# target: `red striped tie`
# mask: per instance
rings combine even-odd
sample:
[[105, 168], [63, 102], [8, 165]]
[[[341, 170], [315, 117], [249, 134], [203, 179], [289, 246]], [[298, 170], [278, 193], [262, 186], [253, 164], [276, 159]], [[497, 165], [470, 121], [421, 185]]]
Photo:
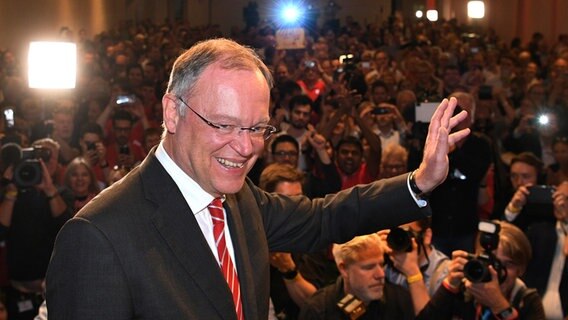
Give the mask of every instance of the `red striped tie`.
[[215, 241], [217, 247], [221, 268], [224, 276], [233, 295], [233, 299], [238, 320], [244, 320], [241, 298], [240, 285], [238, 277], [233, 263], [228, 251], [226, 244], [224, 228], [224, 215], [222, 202], [220, 198], [215, 198], [208, 207], [213, 223], [213, 230]]

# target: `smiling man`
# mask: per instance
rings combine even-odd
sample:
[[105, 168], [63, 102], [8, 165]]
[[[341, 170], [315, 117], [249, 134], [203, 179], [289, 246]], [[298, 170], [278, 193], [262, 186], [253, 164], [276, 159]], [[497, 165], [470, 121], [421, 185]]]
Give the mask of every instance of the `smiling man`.
[[429, 192], [444, 180], [448, 171], [447, 153], [451, 145], [467, 136], [468, 130], [449, 134], [454, 126], [465, 118], [465, 113], [452, 117], [456, 100], [443, 101], [432, 119], [423, 162], [415, 172], [347, 190], [336, 195], [311, 201], [305, 197], [290, 198], [269, 194], [254, 186], [246, 176], [261, 152], [265, 142], [276, 129], [269, 125], [269, 92], [273, 81], [269, 70], [253, 51], [227, 39], [216, 39], [198, 43], [180, 56], [174, 64], [167, 91], [162, 100], [165, 131], [161, 143], [151, 151], [142, 164], [90, 202], [59, 233], [47, 275], [47, 303], [50, 319], [266, 319], [268, 315], [269, 281], [269, 251], [307, 252], [322, 249], [334, 242], [344, 242], [359, 234], [366, 234], [417, 219], [429, 214], [427, 202], [421, 198], [423, 192]]

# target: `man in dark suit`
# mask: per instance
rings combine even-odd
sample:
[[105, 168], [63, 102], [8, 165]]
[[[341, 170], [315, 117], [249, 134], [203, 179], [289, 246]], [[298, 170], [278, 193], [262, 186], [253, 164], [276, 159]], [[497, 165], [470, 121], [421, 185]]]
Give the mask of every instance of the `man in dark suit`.
[[450, 146], [467, 136], [469, 130], [449, 133], [455, 125], [465, 118], [465, 113], [452, 117], [457, 100], [443, 101], [432, 118], [422, 164], [413, 173], [355, 188], [312, 201], [304, 197], [289, 197], [268, 194], [253, 185], [245, 176], [261, 153], [265, 141], [275, 129], [268, 124], [269, 91], [273, 81], [270, 72], [252, 51], [226, 39], [217, 39], [199, 43], [181, 55], [174, 64], [167, 92], [162, 99], [165, 134], [162, 141], [137, 168], [94, 200], [64, 226], [58, 237], [47, 275], [47, 303], [50, 319], [266, 319], [268, 314], [269, 280], [269, 251], [315, 251], [335, 242], [345, 242], [359, 234], [366, 234], [417, 219], [429, 214], [427, 203], [422, 197], [423, 192], [429, 192], [443, 181], [448, 171], [447, 153]]
[[543, 299], [543, 304], [547, 319], [564, 319], [568, 314], [568, 262], [566, 258], [568, 255], [568, 203], [567, 199], [568, 195], [568, 182], [564, 182], [558, 186], [553, 196], [554, 208], [554, 214], [557, 220], [555, 224], [546, 222], [535, 224], [529, 227], [527, 234], [533, 250], [533, 258], [528, 266], [525, 278], [526, 285], [536, 288]]

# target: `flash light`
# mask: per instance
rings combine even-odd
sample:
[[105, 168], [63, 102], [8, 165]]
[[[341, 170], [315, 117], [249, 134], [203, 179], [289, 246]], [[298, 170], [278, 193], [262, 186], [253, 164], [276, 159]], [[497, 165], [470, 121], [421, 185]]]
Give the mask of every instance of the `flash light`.
[[549, 123], [549, 119], [548, 115], [544, 114], [539, 116], [538, 117], [538, 124], [542, 126], [548, 125]]

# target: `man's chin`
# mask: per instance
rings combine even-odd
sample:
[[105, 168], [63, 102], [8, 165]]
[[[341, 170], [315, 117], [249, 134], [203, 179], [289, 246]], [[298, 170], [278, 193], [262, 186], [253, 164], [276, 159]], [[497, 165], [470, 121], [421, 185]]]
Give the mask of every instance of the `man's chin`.
[[217, 186], [215, 189], [221, 194], [234, 194], [240, 191], [242, 188], [244, 184], [244, 178], [241, 179], [237, 181], [232, 181], [235, 179], [231, 179], [231, 181], [223, 181], [219, 184]]

